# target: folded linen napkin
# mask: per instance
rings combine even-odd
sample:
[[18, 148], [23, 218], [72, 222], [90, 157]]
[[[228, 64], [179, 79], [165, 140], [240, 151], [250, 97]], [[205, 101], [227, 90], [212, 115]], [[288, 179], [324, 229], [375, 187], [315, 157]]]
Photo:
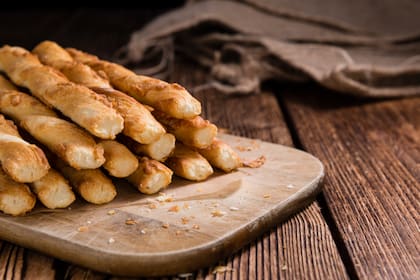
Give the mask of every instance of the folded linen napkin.
[[263, 81], [273, 79], [283, 81], [304, 82], [312, 79], [326, 87], [342, 93], [365, 97], [392, 97], [420, 95], [420, 1], [410, 0], [357, 0], [347, 1], [325, 0], [251, 0], [237, 1], [203, 0], [201, 1], [188, 1], [185, 6], [162, 15], [151, 22], [140, 30], [133, 33], [120, 62], [129, 63], [137, 63], [158, 56], [160, 63], [151, 68], [140, 71], [146, 74], [164, 73], [170, 68], [175, 52], [188, 56], [202, 65], [210, 69], [211, 79], [206, 86], [212, 86], [225, 93], [235, 93], [246, 94], [258, 92]]

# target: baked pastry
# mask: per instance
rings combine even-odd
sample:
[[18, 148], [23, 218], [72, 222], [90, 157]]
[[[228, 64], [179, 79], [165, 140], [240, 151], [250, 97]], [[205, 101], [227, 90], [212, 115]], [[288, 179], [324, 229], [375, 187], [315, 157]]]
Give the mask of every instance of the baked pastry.
[[41, 178], [46, 175], [50, 167], [46, 157], [42, 150], [38, 147], [22, 139], [15, 125], [10, 121], [5, 119], [3, 115], [0, 115], [0, 161], [2, 170], [15, 181], [20, 183], [29, 182], [33, 182]]
[[14, 83], [20, 86], [28, 88], [32, 93], [46, 104], [57, 109], [65, 115], [97, 137], [105, 139], [114, 139], [115, 135], [122, 131], [123, 127], [123, 118], [112, 108], [106, 103], [104, 99], [86, 87], [72, 83], [62, 74], [52, 68], [41, 64], [37, 58], [29, 52], [22, 48], [18, 47], [3, 46], [0, 50], [0, 70], [4, 71]]
[[150, 106], [158, 110], [164, 111], [169, 115], [176, 118], [185, 119], [195, 117], [201, 113], [201, 103], [196, 99], [183, 87], [175, 83], [170, 84], [161, 80], [137, 74], [118, 64], [102, 60], [97, 57], [69, 47], [67, 51], [72, 55], [74, 59], [89, 66], [98, 72], [104, 73], [114, 87], [126, 93], [142, 103]]

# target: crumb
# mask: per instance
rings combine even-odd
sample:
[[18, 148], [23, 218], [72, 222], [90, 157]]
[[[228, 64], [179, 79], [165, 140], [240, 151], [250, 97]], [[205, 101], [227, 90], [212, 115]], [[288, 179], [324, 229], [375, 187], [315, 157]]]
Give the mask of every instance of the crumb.
[[190, 220], [186, 217], [182, 217], [181, 220], [182, 224], [187, 224], [189, 221]]
[[140, 232], [142, 234], [146, 234], [146, 232], [143, 228]]
[[199, 230], [200, 228], [200, 226], [196, 224], [193, 224], [192, 228], [196, 230]]
[[171, 207], [168, 209], [168, 212], [179, 212], [180, 209], [178, 205], [175, 205]]
[[263, 198], [271, 198], [271, 194], [265, 194], [264, 193]]
[[125, 224], [128, 225], [133, 225], [137, 224], [137, 222], [131, 218], [127, 218], [129, 219], [126, 219]]
[[91, 224], [93, 223], [89, 220], [88, 219], [87, 224], [91, 225], [89, 224]]
[[80, 232], [84, 232], [88, 231], [88, 227], [86, 226], [81, 226], [77, 229], [79, 233]]
[[221, 217], [227, 214], [226, 213], [226, 212], [218, 210], [218, 209], [215, 210], [211, 212], [212, 217]]
[[251, 151], [252, 149], [252, 147], [248, 146], [236, 146], [235, 148], [239, 151], [243, 152], [246, 151]]
[[221, 266], [216, 266], [213, 270], [212, 272], [213, 274], [222, 273], [234, 271], [233, 270], [231, 267], [225, 266], [223, 266], [219, 265]]
[[163, 223], [162, 226], [162, 228], [168, 229], [169, 228], [169, 224], [167, 223]]
[[70, 207], [66, 208], [69, 210], [72, 210], [72, 208]]
[[177, 236], [181, 234], [181, 231], [179, 230], [178, 229], [175, 233]]
[[191, 209], [191, 206], [187, 203], [185, 202], [183, 206], [184, 209]]
[[287, 271], [287, 266], [285, 265], [284, 264], [281, 268], [281, 270], [285, 271], [286, 269]]
[[156, 209], [157, 208], [157, 204], [153, 203], [152, 203], [148, 205], [149, 209]]
[[234, 211], [238, 211], [239, 209], [239, 208], [232, 206], [229, 208], [229, 210]]
[[114, 210], [109, 210], [107, 213], [107, 215], [113, 215], [117, 212]]
[[264, 155], [254, 160], [246, 161], [242, 161], [242, 165], [243, 167], [258, 168], [262, 166], [265, 162], [266, 161], [266, 157]]
[[111, 237], [111, 238], [108, 239], [108, 244], [111, 244], [115, 242], [115, 239]]
[[161, 192], [160, 194], [159, 192], [159, 195], [156, 199], [157, 201], [162, 203], [165, 202], [171, 202], [173, 201], [173, 197], [166, 195], [166, 193]]
[[291, 189], [296, 187], [292, 184], [288, 184], [286, 187], [290, 189]]
[[203, 190], [201, 187], [197, 188], [196, 192], [197, 191], [198, 192], [202, 192]]

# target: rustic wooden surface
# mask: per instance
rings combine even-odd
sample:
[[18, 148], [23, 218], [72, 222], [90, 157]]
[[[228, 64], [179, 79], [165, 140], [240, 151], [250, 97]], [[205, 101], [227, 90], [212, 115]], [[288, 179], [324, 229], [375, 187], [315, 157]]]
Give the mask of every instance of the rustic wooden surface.
[[[420, 239], [418, 230], [419, 188], [419, 99], [379, 101], [367, 100], [359, 101], [329, 92], [314, 85], [290, 88], [283, 85], [274, 85], [267, 93], [257, 96], [224, 98], [211, 91], [201, 92], [196, 95], [205, 103], [205, 116], [235, 134], [302, 148], [321, 158], [326, 167], [327, 175], [324, 191], [318, 201], [226, 260], [221, 260], [221, 264], [234, 268], [232, 272], [212, 274], [212, 267], [192, 274], [195, 279], [277, 279], [417, 279], [419, 274], [419, 249]], [[41, 40], [52, 39], [62, 44], [81, 48], [107, 58], [127, 40], [129, 32], [136, 29], [162, 11], [158, 9], [138, 10], [126, 11], [59, 10], [53, 13], [41, 11], [0, 11], [0, 44], [15, 44], [30, 48]], [[0, 277], [6, 279], [117, 279], [116, 277], [95, 272], [4, 242], [0, 242]], [[196, 67], [187, 67], [186, 71], [177, 71], [174, 79], [191, 88], [205, 79], [205, 72], [196, 71]]]
[[356, 275], [362, 279], [413, 279], [420, 276], [419, 265], [420, 234], [418, 229], [420, 205], [419, 201], [420, 177], [420, 98], [363, 102], [337, 96], [325, 90], [316, 89], [325, 96], [309, 94], [306, 88], [284, 90], [284, 100], [292, 125], [303, 148], [321, 158], [326, 165], [327, 173], [323, 196], [341, 240], [350, 259]]

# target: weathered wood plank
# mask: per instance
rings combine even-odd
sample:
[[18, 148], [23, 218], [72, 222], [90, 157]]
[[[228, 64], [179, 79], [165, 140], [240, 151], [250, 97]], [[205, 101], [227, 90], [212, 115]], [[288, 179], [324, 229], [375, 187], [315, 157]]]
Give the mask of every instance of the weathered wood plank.
[[325, 200], [339, 231], [357, 274], [362, 279], [413, 279], [419, 276], [420, 258], [420, 235], [418, 229], [419, 218], [420, 134], [420, 98], [380, 101], [360, 101], [335, 96], [323, 89], [311, 90], [304, 88], [286, 90], [285, 103], [302, 145], [308, 151], [320, 158], [325, 164], [327, 173], [324, 189]]

